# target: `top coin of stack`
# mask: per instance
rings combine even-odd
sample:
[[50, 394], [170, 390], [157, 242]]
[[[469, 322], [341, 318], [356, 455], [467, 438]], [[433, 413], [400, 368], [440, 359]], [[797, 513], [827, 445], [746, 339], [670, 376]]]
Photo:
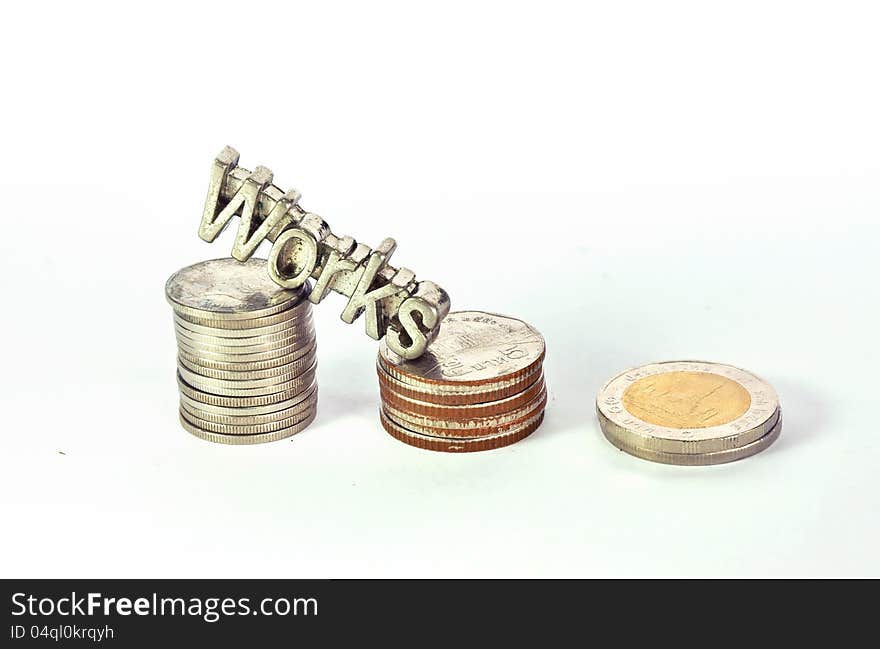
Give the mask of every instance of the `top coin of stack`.
[[769, 447], [781, 433], [782, 421], [778, 398], [772, 386], [749, 372], [729, 365], [694, 361], [680, 361], [651, 364], [629, 370], [612, 379], [600, 390], [597, 400], [597, 410], [601, 428], [607, 439], [620, 449], [641, 458], [663, 463], [681, 465], [705, 465], [725, 463], [751, 456]]
[[166, 297], [173, 308], [178, 350], [178, 382], [180, 390], [180, 422], [186, 430], [203, 439], [230, 444], [251, 444], [282, 439], [302, 430], [314, 419], [317, 404], [316, 365], [316, 343], [307, 286], [297, 290], [282, 289], [268, 277], [265, 260], [255, 258], [243, 263], [227, 258], [199, 263], [176, 272], [166, 283]]
[[450, 313], [444, 321], [439, 334], [422, 357], [407, 362], [381, 343], [377, 366], [382, 403], [381, 420], [387, 432], [399, 440], [424, 449], [451, 452], [481, 451], [502, 447], [523, 439], [538, 428], [543, 418], [547, 397], [543, 369], [545, 346], [543, 337], [528, 324], [510, 317], [475, 311]]

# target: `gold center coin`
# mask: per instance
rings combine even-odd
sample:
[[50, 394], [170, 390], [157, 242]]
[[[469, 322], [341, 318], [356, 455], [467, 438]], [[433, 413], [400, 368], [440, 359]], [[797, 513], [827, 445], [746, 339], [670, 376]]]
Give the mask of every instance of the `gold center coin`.
[[747, 390], [737, 382], [723, 376], [705, 372], [673, 371], [644, 377], [636, 381], [625, 390], [622, 404], [631, 415], [650, 424], [678, 429], [705, 428], [726, 424], [738, 418], [747, 412], [751, 404], [751, 398]]

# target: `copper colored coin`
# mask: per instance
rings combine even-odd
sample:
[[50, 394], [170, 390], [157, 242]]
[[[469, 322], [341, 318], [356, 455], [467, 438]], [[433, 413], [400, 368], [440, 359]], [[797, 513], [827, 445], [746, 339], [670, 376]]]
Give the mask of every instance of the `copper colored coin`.
[[479, 438], [503, 433], [520, 426], [524, 421], [532, 419], [538, 412], [542, 412], [546, 404], [546, 392], [542, 391], [539, 396], [526, 406], [515, 411], [506, 414], [467, 420], [444, 420], [415, 415], [396, 409], [387, 403], [383, 404], [384, 413], [396, 423], [415, 432], [434, 437]]
[[443, 438], [433, 437], [417, 433], [398, 424], [386, 416], [384, 412], [380, 412], [381, 421], [386, 431], [401, 442], [423, 449], [444, 452], [475, 452], [495, 449], [510, 445], [523, 439], [539, 428], [545, 413], [541, 411], [532, 419], [528, 421], [518, 428], [496, 435], [480, 438]]
[[542, 366], [536, 366], [531, 373], [489, 385], [473, 386], [454, 385], [429, 387], [417, 386], [399, 381], [388, 374], [383, 368], [381, 362], [377, 362], [377, 370], [380, 386], [390, 389], [396, 393], [410, 398], [437, 405], [465, 405], [482, 404], [497, 401], [517, 394], [528, 388], [542, 373]]
[[476, 311], [451, 312], [443, 322], [439, 334], [422, 356], [413, 360], [406, 360], [391, 351], [384, 341], [380, 344], [379, 361], [384, 370], [396, 380], [423, 390], [449, 386], [487, 386], [529, 375], [542, 364], [545, 353], [545, 341], [539, 332], [521, 320], [496, 314]]
[[545, 387], [542, 372], [535, 381], [521, 392], [510, 397], [490, 402], [467, 405], [440, 405], [402, 395], [380, 382], [380, 393], [382, 400], [398, 409], [424, 416], [446, 420], [457, 420], [468, 419], [505, 414], [523, 407], [540, 394]]

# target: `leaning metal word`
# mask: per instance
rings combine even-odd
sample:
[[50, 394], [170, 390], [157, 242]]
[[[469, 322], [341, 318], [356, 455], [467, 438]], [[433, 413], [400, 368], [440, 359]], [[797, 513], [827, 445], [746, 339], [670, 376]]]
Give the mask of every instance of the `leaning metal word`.
[[308, 299], [316, 305], [332, 290], [350, 298], [341, 315], [343, 321], [353, 323], [361, 314], [365, 314], [366, 333], [377, 341], [385, 335], [387, 347], [406, 359], [413, 359], [422, 355], [430, 342], [436, 338], [442, 321], [449, 312], [450, 302], [447, 293], [432, 281], [415, 281], [415, 274], [407, 268], [395, 268], [387, 263], [396, 247], [395, 239], [385, 238], [375, 250], [347, 236], [337, 237], [322, 218], [301, 208], [299, 202], [301, 195], [296, 189], [285, 192], [272, 184], [273, 173], [260, 165], [252, 172], [238, 166], [239, 152], [228, 146], [213, 161], [208, 193], [198, 235], [207, 242], [214, 242], [235, 215], [241, 219], [231, 253], [237, 261], [247, 261], [265, 239], [273, 242], [268, 261], [268, 272], [276, 283], [286, 288], [297, 289], [311, 277], [316, 281]]

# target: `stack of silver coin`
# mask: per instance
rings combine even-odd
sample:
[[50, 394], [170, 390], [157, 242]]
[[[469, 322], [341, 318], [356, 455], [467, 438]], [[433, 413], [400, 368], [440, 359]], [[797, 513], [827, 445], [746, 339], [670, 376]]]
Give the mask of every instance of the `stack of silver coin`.
[[439, 334], [422, 357], [407, 362], [382, 343], [378, 356], [377, 366], [382, 404], [380, 415], [383, 426], [390, 435], [403, 442], [424, 449], [448, 452], [466, 452], [488, 450], [507, 446], [525, 438], [539, 427], [543, 419], [547, 397], [543, 369], [545, 346], [543, 337], [531, 326], [514, 318], [476, 311], [450, 313], [443, 323]]
[[273, 441], [288, 437], [306, 428], [315, 419], [317, 404], [316, 341], [307, 286], [297, 290], [283, 289], [271, 280], [266, 269], [266, 261], [254, 258], [243, 263], [228, 258], [202, 262], [178, 271], [166, 283], [166, 296], [174, 311], [174, 324], [178, 346], [178, 381], [180, 393], [180, 422], [185, 429], [203, 440], [230, 444], [252, 444]]
[[640, 458], [667, 464], [698, 466], [725, 463], [749, 457], [769, 447], [779, 436], [782, 426], [782, 414], [777, 394], [769, 383], [749, 372], [729, 365], [699, 361], [669, 361], [632, 368], [611, 379], [600, 391], [596, 401], [600, 426], [607, 439], [620, 449]]

